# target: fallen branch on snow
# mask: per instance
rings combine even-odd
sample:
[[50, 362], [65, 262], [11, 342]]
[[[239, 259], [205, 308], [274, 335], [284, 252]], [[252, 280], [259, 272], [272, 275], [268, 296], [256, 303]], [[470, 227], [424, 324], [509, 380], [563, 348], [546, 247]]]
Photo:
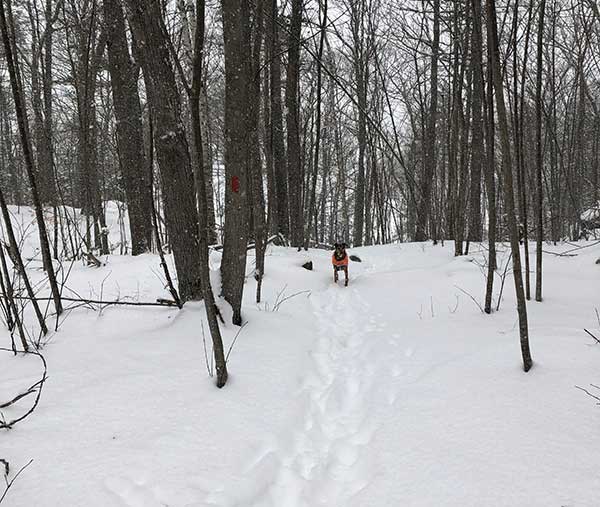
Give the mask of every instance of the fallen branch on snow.
[[[586, 389], [579, 386], [575, 385], [576, 388], [581, 390], [583, 391], [589, 396], [593, 398], [598, 401], [597, 405], [600, 405], [600, 397], [590, 392]], [[600, 387], [597, 386], [593, 384], [591, 384], [589, 385], [600, 391]]]
[[[460, 287], [456, 285], [453, 286], [456, 288], [466, 295], [475, 303], [482, 313], [485, 313], [483, 308], [479, 302], [470, 294], [466, 291]], [[458, 307], [458, 303], [457, 301], [457, 305]]]
[[[34, 412], [39, 402], [44, 384], [47, 379], [47, 364], [45, 358], [39, 352], [31, 351], [26, 351], [22, 354], [36, 355], [41, 361], [43, 366], [43, 371], [42, 378], [24, 391], [18, 394], [8, 401], [0, 404], [0, 409], [4, 409], [13, 405], [22, 399], [32, 394], [36, 394], [35, 400], [30, 408], [22, 415], [12, 420], [6, 421], [4, 414], [0, 413], [0, 429], [11, 429], [16, 424], [22, 421]], [[3, 351], [13, 353], [12, 349], [0, 348], [0, 351]]]
[[[154, 302], [147, 302], [125, 301], [118, 300], [114, 301], [106, 301], [81, 298], [60, 297], [62, 301], [81, 303], [91, 305], [95, 304], [99, 305], [110, 306], [166, 306], [168, 307], [177, 306], [177, 302], [163, 298], [159, 298]], [[47, 297], [35, 297], [34, 301], [51, 301], [54, 299]], [[31, 300], [31, 298], [24, 296], [12, 296], [18, 300]], [[5, 299], [4, 295], [0, 294], [0, 298]]]
[[4, 476], [6, 484], [5, 490], [0, 497], [0, 503], [2, 503], [6, 496], [9, 490], [13, 484], [19, 476], [33, 461], [33, 458], [17, 472], [14, 477], [10, 481], [8, 480], [9, 468], [8, 462], [0, 458], [0, 462], [5, 465], [5, 471]]
[[586, 329], [584, 327], [584, 331], [589, 335], [598, 343], [600, 343], [600, 339], [596, 337], [596, 336]]

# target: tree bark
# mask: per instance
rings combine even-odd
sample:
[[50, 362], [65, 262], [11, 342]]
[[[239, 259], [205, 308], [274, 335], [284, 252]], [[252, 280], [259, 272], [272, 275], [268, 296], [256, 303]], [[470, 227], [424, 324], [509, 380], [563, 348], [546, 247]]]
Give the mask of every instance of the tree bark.
[[482, 169], [484, 157], [484, 148], [483, 99], [484, 93], [482, 55], [483, 40], [482, 35], [481, 10], [481, 0], [471, 0], [471, 9], [473, 17], [472, 42], [472, 57], [471, 61], [473, 81], [472, 110], [472, 149], [470, 169], [470, 191], [468, 239], [474, 242], [482, 241], [481, 192]]
[[180, 296], [183, 301], [198, 299], [202, 296], [201, 284], [200, 261], [198, 249], [199, 238], [198, 219], [194, 182], [188, 146], [183, 128], [181, 102], [169, 53], [167, 36], [161, 24], [161, 8], [159, 0], [126, 0], [128, 16], [136, 43], [136, 53], [141, 63], [148, 96], [148, 100], [154, 125], [154, 138], [158, 164], [161, 172], [166, 223], [173, 250], [178, 279]]
[[273, 232], [280, 233], [288, 239], [290, 232], [289, 219], [288, 173], [284, 137], [281, 90], [282, 86], [281, 77], [281, 47], [279, 39], [279, 17], [277, 0], [266, 0], [270, 5], [270, 14], [267, 18], [267, 27], [269, 58], [270, 80], [270, 105], [271, 113], [270, 132], [273, 160], [273, 167], [268, 169], [273, 171], [275, 183], [275, 192], [273, 196], [276, 204], [275, 208], [276, 212], [272, 215], [273, 225]]
[[248, 0], [222, 0], [225, 70], [225, 171], [227, 186], [225, 192], [225, 223], [223, 256], [221, 270], [223, 295], [233, 308], [233, 323], [240, 326], [242, 322], [241, 307], [245, 276], [248, 229], [248, 210], [247, 187], [250, 156], [249, 145], [251, 138], [249, 134], [248, 87], [251, 49], [248, 13], [249, 9]]
[[197, 153], [194, 173], [198, 210], [199, 244], [201, 282], [206, 313], [213, 344], [217, 378], [217, 387], [222, 388], [227, 382], [228, 374], [221, 335], [217, 318], [216, 309], [210, 278], [209, 256], [207, 236], [208, 218], [209, 209], [207, 203], [203, 151], [200, 96], [202, 85], [202, 62], [204, 42], [205, 4], [204, 0], [196, 0], [196, 25], [192, 71], [193, 73], [190, 97], [192, 116], [192, 126], [194, 137], [194, 146]]
[[[0, 1], [0, 25], [5, 53], [14, 100], [24, 160], [29, 181], [38, 228], [43, 264], [46, 271], [57, 315], [61, 315], [63, 311], [60, 294], [52, 261], [46, 227], [43, 214], [43, 207], [39, 196], [35, 174], [35, 167], [32, 152], [25, 101], [23, 94], [18, 57], [16, 49], [13, 20], [10, 0], [7, 0], [5, 12], [4, 1]], [[26, 275], [23, 267], [23, 277]]]
[[116, 121], [117, 143], [119, 161], [128, 207], [132, 247], [132, 254], [136, 255], [149, 251], [152, 243], [152, 232], [151, 221], [147, 219], [152, 215], [152, 198], [150, 180], [145, 159], [143, 136], [142, 114], [138, 89], [138, 68], [130, 58], [123, 10], [120, 0], [103, 0], [104, 18], [107, 31], [108, 65], [110, 75]]
[[301, 248], [304, 230], [303, 219], [304, 215], [303, 211], [302, 184], [303, 180], [301, 158], [300, 131], [299, 98], [299, 76], [301, 31], [303, 0], [292, 0], [292, 10], [290, 24], [285, 100], [287, 109], [286, 117], [288, 156], [288, 183], [291, 242], [292, 246]]
[[415, 241], [424, 241], [427, 237], [427, 226], [432, 207], [431, 196], [432, 182], [435, 171], [436, 161], [436, 128], [438, 92], [438, 67], [440, 32], [440, 0], [433, 0], [433, 36], [431, 62], [431, 69], [430, 88], [431, 98], [425, 138], [423, 171], [420, 183], [420, 193], [417, 214], [417, 221], [415, 235]]
[[504, 94], [501, 70], [499, 46], [497, 30], [495, 0], [487, 0], [487, 10], [488, 34], [492, 55], [492, 70], [502, 149], [502, 161], [504, 196], [510, 239], [513, 268], [513, 273], [517, 303], [521, 349], [524, 371], [529, 371], [532, 365], [529, 343], [526, 302], [523, 284], [519, 245], [519, 239], [515, 209], [514, 195], [513, 174], [507, 116], [504, 99]]
[[543, 169], [542, 146], [542, 77], [543, 55], [543, 39], [545, 8], [546, 0], [541, 0], [539, 11], [538, 31], [537, 40], [537, 59], [535, 103], [536, 121], [536, 173], [537, 207], [536, 261], [536, 278], [535, 301], [542, 302], [542, 260], [543, 254], [542, 250], [543, 232], [543, 188], [542, 173]]

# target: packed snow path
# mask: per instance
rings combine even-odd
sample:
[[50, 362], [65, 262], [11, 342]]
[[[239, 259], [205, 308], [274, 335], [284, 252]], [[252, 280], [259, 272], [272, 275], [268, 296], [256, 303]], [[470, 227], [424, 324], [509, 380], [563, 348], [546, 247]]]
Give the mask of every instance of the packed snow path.
[[373, 430], [368, 420], [367, 401], [372, 394], [376, 382], [374, 365], [370, 361], [375, 344], [370, 333], [376, 328], [374, 316], [369, 318], [369, 306], [354, 288], [342, 289], [334, 287], [312, 298], [318, 332], [315, 349], [311, 353], [313, 363], [300, 394], [305, 400], [305, 414], [294, 438], [290, 454], [284, 460], [273, 487], [268, 491], [273, 503], [285, 507], [301, 507], [317, 505], [344, 505], [346, 500], [364, 487], [369, 471], [364, 450], [372, 438]]
[[[473, 301], [455, 286], [457, 282], [477, 294], [464, 275], [473, 272], [473, 258], [448, 259], [442, 248], [425, 254], [410, 245], [399, 255], [390, 255], [391, 249], [371, 256], [366, 266], [356, 266], [348, 288], [328, 282], [319, 285], [309, 299], [315, 335], [298, 392], [299, 410], [291, 425], [246, 465], [234, 494], [221, 487], [221, 495], [208, 496], [209, 505], [279, 507], [423, 505], [497, 506], [534, 505], [595, 505], [595, 500], [582, 500], [581, 490], [600, 491], [600, 480], [584, 471], [584, 466], [570, 454], [571, 445], [590, 455], [572, 434], [575, 419], [564, 411], [564, 399], [572, 400], [582, 360], [593, 364], [589, 357], [540, 350], [538, 336], [562, 337], [556, 322], [540, 305], [530, 307], [531, 330], [538, 352], [535, 372], [529, 376], [521, 372], [517, 329], [510, 284], [503, 305], [512, 305], [492, 317], [481, 314]], [[545, 377], [547, 369], [558, 371], [558, 398], [535, 381]], [[548, 279], [547, 290], [563, 287], [568, 277]], [[570, 476], [570, 481], [548, 481], [543, 477]], [[543, 420], [544, 405], [554, 420]], [[595, 293], [578, 285], [592, 300]]]
[[[165, 507], [416, 507], [545, 506], [597, 507], [600, 488], [599, 411], [593, 400], [573, 387], [599, 383], [600, 350], [581, 328], [596, 330], [600, 269], [593, 263], [600, 254], [599, 246], [580, 251], [577, 257], [545, 257], [545, 302], [528, 304], [534, 368], [529, 374], [522, 373], [512, 287], [508, 278], [499, 312], [487, 317], [461, 289], [482, 300], [484, 251], [454, 259], [452, 246], [409, 244], [359, 249], [363, 263], [350, 265], [350, 287], [333, 284], [328, 252], [310, 251], [316, 270], [304, 271], [297, 251], [271, 247], [262, 305], [253, 303], [254, 281], [248, 280], [243, 313], [247, 321], [230, 357], [230, 382], [219, 391], [206, 376], [199, 320], [204, 313], [200, 304], [188, 304], [184, 309], [110, 308], [100, 312], [82, 309], [72, 312], [44, 350], [50, 375], [37, 411], [16, 429], [0, 434], [0, 456], [9, 460], [14, 471], [33, 458], [34, 462], [10, 489], [7, 507]], [[104, 269], [74, 268], [69, 286], [88, 296], [103, 288], [105, 297], [131, 297], [149, 301], [164, 289], [153, 273], [157, 260], [149, 255], [135, 258], [112, 256]], [[37, 362], [0, 355], [0, 401], [37, 378]], [[227, 348], [238, 329], [228, 324], [222, 328]], [[300, 293], [272, 311], [284, 287], [285, 296]], [[0, 329], [0, 338], [7, 344], [8, 336]]]

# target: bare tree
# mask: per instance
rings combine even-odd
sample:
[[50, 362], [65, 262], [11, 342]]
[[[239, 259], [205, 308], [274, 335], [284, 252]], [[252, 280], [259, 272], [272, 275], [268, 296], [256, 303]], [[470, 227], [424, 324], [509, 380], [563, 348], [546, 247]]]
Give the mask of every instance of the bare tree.
[[110, 74], [115, 113], [119, 161], [127, 199], [132, 246], [132, 254], [136, 255], [149, 251], [152, 244], [152, 232], [151, 221], [147, 219], [152, 213], [152, 199], [150, 179], [145, 158], [143, 135], [142, 114], [138, 88], [139, 67], [132, 61], [129, 51], [123, 10], [120, 0], [103, 0], [104, 20], [107, 32], [108, 64]]
[[427, 226], [430, 214], [431, 204], [431, 194], [432, 180], [435, 172], [436, 160], [436, 138], [438, 98], [438, 67], [440, 36], [440, 0], [433, 0], [433, 35], [431, 61], [430, 92], [431, 97], [430, 99], [429, 114], [427, 122], [425, 145], [423, 146], [424, 154], [424, 159], [423, 170], [420, 181], [420, 193], [417, 212], [417, 221], [415, 235], [415, 241], [424, 241], [427, 237]]
[[222, 286], [224, 296], [233, 308], [233, 323], [238, 325], [242, 324], [241, 306], [245, 276], [248, 220], [247, 209], [248, 204], [247, 189], [249, 161], [249, 124], [248, 93], [249, 69], [251, 54], [251, 44], [248, 14], [249, 10], [248, 0], [222, 0], [225, 68], [225, 172], [227, 184], [225, 192], [225, 223], [223, 257], [221, 266]]
[[302, 183], [303, 179], [301, 157], [299, 103], [299, 85], [301, 34], [302, 22], [303, 0], [292, 0], [292, 7], [289, 36], [285, 99], [286, 105], [287, 150], [288, 172], [288, 187], [290, 222], [291, 242], [292, 246], [301, 247], [304, 234], [302, 196]]
[[492, 75], [496, 101], [502, 149], [502, 163], [504, 198], [509, 229], [513, 269], [513, 273], [519, 320], [519, 327], [522, 357], [524, 370], [529, 371], [532, 365], [532, 361], [529, 346], [529, 339], [526, 303], [522, 275], [519, 245], [519, 237], [516, 218], [514, 198], [513, 173], [506, 109], [504, 99], [496, 16], [495, 0], [487, 0], [487, 16], [488, 40], [492, 53]]
[[162, 22], [160, 1], [125, 0], [131, 28], [136, 42], [136, 54], [142, 66], [150, 110], [154, 126], [154, 139], [159, 167], [161, 172], [166, 221], [173, 250], [178, 279], [180, 297], [183, 301], [200, 298], [202, 294], [200, 276], [200, 262], [198, 248], [198, 218], [194, 188], [194, 180], [188, 147], [182, 121], [181, 100], [176, 83], [175, 75], [169, 53], [169, 43]]
[[7, 0], [5, 9], [4, 2], [0, 2], [0, 26], [9, 73], [16, 111], [22, 149], [37, 221], [40, 244], [44, 267], [46, 271], [55, 307], [56, 312], [59, 316], [63, 311], [60, 292], [57, 282], [51, 255], [41, 200], [38, 191], [27, 116], [17, 51], [16, 46], [13, 19], [10, 0]]

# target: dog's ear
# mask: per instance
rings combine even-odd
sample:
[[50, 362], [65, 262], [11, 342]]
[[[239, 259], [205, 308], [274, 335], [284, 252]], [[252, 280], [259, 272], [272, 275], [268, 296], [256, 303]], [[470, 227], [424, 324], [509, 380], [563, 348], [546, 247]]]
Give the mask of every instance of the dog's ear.
[[342, 243], [342, 248], [346, 249], [345, 248], [347, 247], [346, 243]]

